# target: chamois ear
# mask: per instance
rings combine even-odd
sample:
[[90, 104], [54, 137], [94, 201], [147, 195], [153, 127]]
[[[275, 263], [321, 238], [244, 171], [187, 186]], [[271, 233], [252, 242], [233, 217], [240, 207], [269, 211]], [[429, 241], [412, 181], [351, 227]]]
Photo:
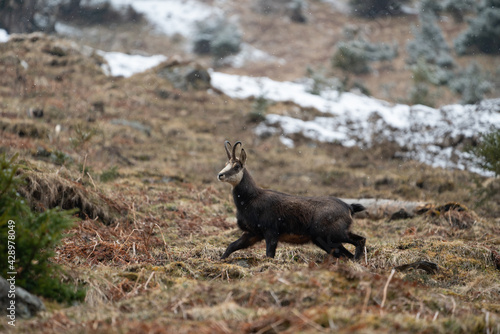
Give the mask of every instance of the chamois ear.
[[245, 165], [246, 160], [247, 156], [245, 150], [242, 148], [241, 150], [240, 157], [239, 159], [242, 165]]

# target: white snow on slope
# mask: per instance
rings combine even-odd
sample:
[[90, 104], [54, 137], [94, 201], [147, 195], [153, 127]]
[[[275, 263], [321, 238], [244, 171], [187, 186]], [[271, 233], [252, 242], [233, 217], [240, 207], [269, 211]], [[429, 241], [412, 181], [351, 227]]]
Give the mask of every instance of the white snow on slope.
[[219, 9], [194, 0], [144, 0], [140, 1], [136, 0], [111, 0], [112, 6], [119, 7], [129, 5], [138, 12], [144, 14], [147, 19], [156, 26], [158, 31], [171, 36], [177, 34], [184, 36], [191, 36], [194, 30], [194, 22], [198, 21], [202, 21], [214, 15], [222, 15], [222, 11]]
[[7, 32], [6, 30], [2, 29], [0, 29], [0, 43], [4, 43], [8, 41], [10, 37]]
[[[184, 37], [189, 41], [194, 39], [196, 32], [196, 22], [201, 22], [219, 17], [227, 16], [227, 14], [220, 8], [195, 0], [109, 0], [115, 8], [122, 8], [129, 5], [136, 11], [143, 14], [147, 20], [153, 24], [158, 32], [170, 36], [178, 34]], [[224, 64], [237, 68], [242, 66], [247, 63], [258, 62], [272, 62], [285, 63], [284, 59], [275, 57], [246, 43], [242, 43], [240, 53], [224, 58]], [[65, 31], [75, 34], [71, 29], [66, 28]], [[235, 19], [234, 15], [231, 19]]]
[[286, 63], [285, 59], [276, 57], [256, 48], [251, 45], [246, 43], [242, 43], [240, 52], [236, 54], [225, 57], [222, 62], [224, 65], [228, 65], [234, 68], [240, 68], [249, 63], [264, 62], [271, 63], [275, 62], [280, 64], [284, 64]]
[[[330, 142], [339, 143], [345, 146], [358, 146], [368, 148], [376, 143], [395, 142], [401, 147], [400, 156], [417, 160], [436, 167], [468, 169], [487, 176], [492, 174], [473, 167], [471, 156], [460, 150], [460, 143], [495, 128], [500, 128], [500, 99], [486, 100], [477, 105], [450, 105], [436, 109], [420, 105], [411, 106], [400, 104], [393, 104], [366, 96], [349, 93], [340, 94], [336, 91], [325, 91], [320, 96], [307, 93], [308, 83], [280, 82], [265, 78], [231, 75], [211, 71], [212, 85], [229, 96], [241, 99], [262, 96], [273, 101], [291, 101], [304, 108], [315, 108], [325, 114], [308, 121], [284, 115], [270, 114], [255, 130], [258, 135], [269, 133], [280, 133], [283, 144], [293, 148], [293, 134], [301, 134], [306, 137], [321, 142]], [[110, 52], [98, 51], [108, 61], [108, 67], [102, 67], [110, 75], [127, 77], [155, 66], [168, 58], [162, 55], [148, 57]], [[6, 32], [4, 40], [9, 40]]]
[[143, 72], [150, 68], [156, 66], [167, 59], [167, 57], [163, 55], [144, 56], [138, 55], [130, 55], [117, 52], [111, 52], [97, 51], [98, 54], [104, 57], [108, 64], [101, 65], [104, 71], [107, 75], [129, 77], [137, 73]]
[[272, 114], [266, 116], [266, 120], [255, 129], [258, 135], [281, 133], [283, 144], [294, 147], [290, 135], [299, 134], [316, 141], [339, 143], [345, 146], [369, 147], [376, 143], [395, 142], [401, 147], [401, 156], [417, 160], [436, 167], [467, 169], [486, 174], [472, 167], [470, 155], [457, 148], [462, 141], [488, 131], [492, 128], [500, 128], [500, 99], [487, 100], [477, 105], [451, 105], [436, 109], [421, 105], [410, 106], [401, 104], [393, 104], [367, 96], [350, 93], [340, 94], [336, 91], [326, 91], [319, 96], [307, 93], [307, 84], [288, 82], [278, 82], [270, 79], [231, 75], [211, 72], [213, 86], [234, 98], [245, 98], [262, 96], [271, 101], [290, 101], [306, 108], [313, 107], [326, 115], [306, 121], [288, 116]]

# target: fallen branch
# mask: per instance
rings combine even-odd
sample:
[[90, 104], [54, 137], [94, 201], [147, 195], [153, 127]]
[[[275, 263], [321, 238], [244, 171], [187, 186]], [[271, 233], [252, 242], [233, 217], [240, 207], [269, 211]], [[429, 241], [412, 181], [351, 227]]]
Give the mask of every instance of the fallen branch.
[[394, 220], [411, 218], [418, 215], [426, 214], [432, 216], [441, 216], [447, 219], [451, 226], [457, 227], [462, 229], [469, 228], [475, 223], [476, 217], [473, 211], [468, 210], [465, 206], [459, 203], [451, 202], [441, 205], [437, 205], [429, 203], [383, 199], [341, 199], [349, 204], [358, 203], [364, 206], [367, 210], [356, 213], [356, 217], [375, 219], [389, 218], [389, 221]]
[[[398, 215], [402, 218], [410, 218], [418, 214], [422, 208], [425, 208], [428, 204], [421, 202], [415, 202], [384, 199], [341, 199], [349, 204], [358, 203], [364, 206], [366, 210], [355, 215], [362, 218], [364, 217], [374, 219], [378, 219], [390, 217], [394, 215]], [[400, 217], [395, 217], [392, 219], [397, 219]]]

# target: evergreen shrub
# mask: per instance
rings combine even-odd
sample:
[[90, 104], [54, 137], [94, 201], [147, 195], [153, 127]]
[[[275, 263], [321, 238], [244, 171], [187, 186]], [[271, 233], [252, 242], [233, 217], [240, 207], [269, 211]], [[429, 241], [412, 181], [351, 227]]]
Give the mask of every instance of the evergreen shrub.
[[5, 155], [0, 155], [0, 234], [4, 242], [0, 243], [0, 263], [8, 265], [8, 272], [16, 272], [16, 285], [22, 287], [31, 293], [61, 302], [66, 301], [82, 300], [85, 296], [84, 290], [78, 287], [63, 282], [63, 272], [61, 267], [50, 261], [55, 254], [53, 249], [58, 245], [66, 230], [73, 226], [75, 220], [73, 216], [75, 210], [63, 211], [57, 208], [46, 210], [40, 213], [32, 211], [30, 207], [23, 197], [16, 191], [23, 183], [22, 177], [18, 175], [19, 165], [15, 163], [16, 157], [7, 160]]

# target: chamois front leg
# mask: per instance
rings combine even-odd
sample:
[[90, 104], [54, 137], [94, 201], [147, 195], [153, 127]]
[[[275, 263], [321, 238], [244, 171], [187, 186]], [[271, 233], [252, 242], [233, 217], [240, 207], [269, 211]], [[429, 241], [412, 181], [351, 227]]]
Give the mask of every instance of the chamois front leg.
[[279, 238], [277, 234], [271, 231], [268, 231], [264, 236], [266, 244], [266, 256], [272, 258], [276, 257], [275, 256], [276, 250], [278, 243]]
[[262, 240], [264, 238], [263, 237], [255, 235], [255, 234], [247, 232], [245, 232], [240, 238], [230, 244], [223, 255], [222, 254], [221, 260], [226, 258], [232, 253], [240, 249], [248, 248], [249, 247]]

